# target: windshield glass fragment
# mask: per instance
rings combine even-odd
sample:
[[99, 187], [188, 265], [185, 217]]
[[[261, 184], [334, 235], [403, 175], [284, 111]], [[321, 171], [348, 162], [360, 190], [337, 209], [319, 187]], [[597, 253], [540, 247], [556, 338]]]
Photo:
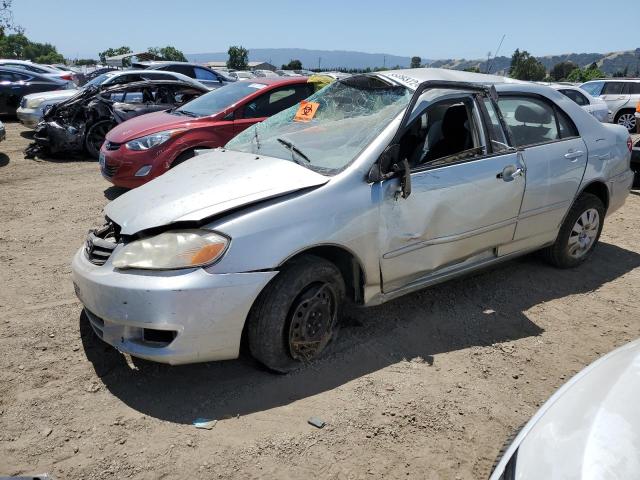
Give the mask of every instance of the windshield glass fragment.
[[231, 150], [270, 156], [296, 162], [292, 155], [291, 145], [306, 158], [301, 164], [324, 173], [335, 174], [350, 164], [356, 157], [407, 105], [411, 97], [411, 91], [404, 87], [393, 84], [376, 76], [360, 75], [333, 83], [314, 94], [306, 100], [271, 117], [253, 128], [246, 130], [229, 142], [225, 147]]

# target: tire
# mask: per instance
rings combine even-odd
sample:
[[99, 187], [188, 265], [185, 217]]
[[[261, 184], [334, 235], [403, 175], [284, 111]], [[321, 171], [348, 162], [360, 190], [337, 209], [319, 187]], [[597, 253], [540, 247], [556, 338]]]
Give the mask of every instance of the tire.
[[249, 314], [247, 328], [249, 349], [253, 357], [270, 369], [279, 373], [287, 373], [321, 356], [329, 344], [337, 335], [340, 312], [345, 295], [345, 286], [341, 273], [334, 264], [322, 258], [311, 255], [305, 255], [286, 264], [273, 280], [268, 284], [258, 297]]
[[622, 110], [615, 116], [614, 122], [619, 125], [625, 126], [629, 133], [636, 133], [636, 127], [635, 110]]
[[114, 121], [106, 119], [108, 120], [101, 120], [94, 123], [87, 131], [85, 135], [84, 144], [86, 152], [94, 159], [98, 159], [100, 149], [108, 131], [112, 129], [115, 125]]
[[578, 266], [589, 258], [598, 242], [603, 227], [605, 208], [601, 200], [595, 195], [588, 193], [583, 193], [573, 204], [567, 215], [554, 244], [543, 250], [543, 254], [550, 263], [559, 268], [572, 268]]

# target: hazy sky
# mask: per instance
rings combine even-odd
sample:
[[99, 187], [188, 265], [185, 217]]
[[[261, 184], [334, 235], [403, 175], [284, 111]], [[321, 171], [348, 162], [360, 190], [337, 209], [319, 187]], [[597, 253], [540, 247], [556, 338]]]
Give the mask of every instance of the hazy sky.
[[426, 59], [455, 58], [480, 58], [495, 50], [502, 35], [507, 34], [500, 53], [509, 55], [518, 47], [536, 55], [556, 54], [572, 52], [604, 52], [640, 48], [640, 38], [633, 23], [618, 23], [626, 11], [631, 16], [635, 0], [616, 1], [484, 0], [373, 0], [365, 1], [341, 0], [305, 1], [295, 0], [226, 0], [221, 2], [200, 0], [14, 0], [14, 17], [32, 40], [52, 43], [67, 57], [98, 57], [96, 53], [109, 47], [128, 45], [136, 52], [152, 46], [173, 45], [187, 54], [226, 51], [229, 45], [237, 44], [250, 48], [302, 48], [336, 50], [352, 50], [410, 56], [418, 55]]

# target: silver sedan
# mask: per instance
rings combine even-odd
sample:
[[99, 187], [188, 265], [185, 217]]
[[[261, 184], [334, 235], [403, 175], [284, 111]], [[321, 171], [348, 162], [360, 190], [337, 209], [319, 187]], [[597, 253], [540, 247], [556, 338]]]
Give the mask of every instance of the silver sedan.
[[451, 278], [543, 248], [548, 261], [561, 268], [575, 267], [588, 259], [598, 241], [606, 216], [623, 205], [631, 186], [629, 133], [621, 126], [600, 123], [571, 100], [547, 86], [509, 81], [501, 77], [437, 69], [410, 69], [353, 76], [333, 83], [299, 104], [245, 130], [222, 148], [197, 156], [155, 180], [118, 198], [106, 207], [106, 225], [91, 232], [72, 262], [74, 286], [96, 335], [123, 352], [154, 361], [176, 364], [236, 358], [244, 331], [253, 356], [274, 371], [286, 372], [320, 356], [334, 337], [339, 324], [341, 308], [346, 299], [365, 306], [376, 305]]

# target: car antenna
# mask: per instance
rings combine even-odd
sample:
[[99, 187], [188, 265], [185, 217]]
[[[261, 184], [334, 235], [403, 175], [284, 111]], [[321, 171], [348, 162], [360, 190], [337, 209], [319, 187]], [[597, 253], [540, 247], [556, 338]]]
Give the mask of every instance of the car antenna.
[[492, 60], [488, 63], [486, 72], [488, 75], [491, 71], [494, 61], [498, 54], [504, 40], [507, 34], [503, 34]]

